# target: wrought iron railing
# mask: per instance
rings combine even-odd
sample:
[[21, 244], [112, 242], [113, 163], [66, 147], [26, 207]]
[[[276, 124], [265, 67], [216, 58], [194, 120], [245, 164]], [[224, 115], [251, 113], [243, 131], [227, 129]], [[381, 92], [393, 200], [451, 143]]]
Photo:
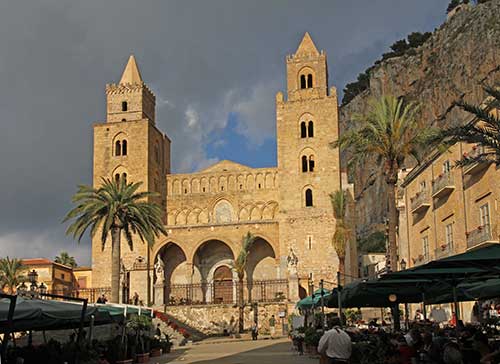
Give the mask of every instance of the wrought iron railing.
[[[231, 281], [216, 281], [218, 282], [189, 284], [165, 284], [165, 297], [168, 297], [167, 305], [192, 305], [215, 304], [235, 304], [239, 302], [240, 292], [240, 283]], [[243, 287], [243, 303], [258, 302], [280, 302], [288, 299], [288, 282], [285, 278], [275, 280], [259, 280], [251, 282], [244, 282]]]
[[419, 209], [421, 206], [425, 205], [430, 204], [430, 201], [429, 196], [427, 191], [421, 191], [414, 196], [410, 199], [412, 212], [413, 211]]
[[452, 187], [454, 186], [454, 182], [453, 177], [450, 173], [444, 173], [433, 180], [432, 187], [432, 191], [433, 195], [434, 195], [442, 190], [447, 187]]
[[489, 225], [483, 225], [471, 231], [467, 232], [467, 248], [471, 248], [492, 239], [491, 229]]
[[444, 244], [439, 247], [440, 248], [435, 249], [435, 259], [438, 259], [446, 257], [452, 254], [452, 247], [448, 244]]
[[68, 296], [81, 298], [88, 299], [88, 302], [92, 303], [96, 302], [98, 298], [104, 295], [108, 301], [110, 299], [111, 291], [111, 287], [101, 287], [99, 288], [89, 288], [69, 289], [71, 288], [63, 289], [54, 289], [49, 291], [48, 293], [52, 294]]

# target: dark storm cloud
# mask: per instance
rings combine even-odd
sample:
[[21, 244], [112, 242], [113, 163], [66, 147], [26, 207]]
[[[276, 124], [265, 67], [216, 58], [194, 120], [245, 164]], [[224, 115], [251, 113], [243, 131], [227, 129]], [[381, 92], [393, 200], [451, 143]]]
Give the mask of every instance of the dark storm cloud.
[[274, 93], [284, 87], [284, 56], [294, 51], [304, 31], [309, 30], [318, 46], [328, 52], [331, 80], [340, 89], [366, 67], [392, 42], [415, 30], [431, 30], [443, 20], [447, 0], [283, 1], [168, 1], [90, 0], [70, 2], [61, 0], [0, 1], [0, 164], [1, 170], [0, 255], [35, 256], [53, 257], [63, 246], [85, 263], [89, 262], [89, 246], [76, 244], [64, 235], [60, 221], [70, 206], [69, 200], [78, 183], [91, 183], [92, 139], [92, 123], [105, 118], [104, 88], [106, 83], [118, 81], [128, 54], [135, 53], [144, 79], [158, 95], [158, 124], [173, 140], [173, 166], [176, 171], [188, 171], [210, 163], [202, 146], [226, 127], [229, 112], [238, 115], [238, 131], [257, 147], [267, 138], [274, 138]]

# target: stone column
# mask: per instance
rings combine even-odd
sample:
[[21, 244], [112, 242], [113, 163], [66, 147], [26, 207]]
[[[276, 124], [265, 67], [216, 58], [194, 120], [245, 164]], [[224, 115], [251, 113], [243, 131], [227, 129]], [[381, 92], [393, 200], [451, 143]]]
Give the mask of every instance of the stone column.
[[164, 302], [164, 292], [165, 286], [164, 288], [165, 283], [163, 279], [161, 281], [154, 284], [154, 306], [158, 306], [166, 304], [166, 302]]
[[289, 290], [289, 301], [294, 302], [300, 301], [299, 300], [299, 282], [298, 275], [296, 270], [290, 270], [288, 278]]

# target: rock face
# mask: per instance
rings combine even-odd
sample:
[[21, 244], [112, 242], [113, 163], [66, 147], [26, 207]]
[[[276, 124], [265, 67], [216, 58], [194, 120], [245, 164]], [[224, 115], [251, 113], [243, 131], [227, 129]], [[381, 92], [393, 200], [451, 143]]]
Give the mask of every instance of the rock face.
[[[421, 105], [421, 116], [428, 126], [445, 126], [466, 121], [468, 116], [456, 108], [452, 108], [452, 102], [463, 97], [467, 102], [480, 103], [485, 95], [480, 83], [492, 84], [500, 82], [500, 5], [500, 0], [493, 0], [484, 4], [465, 7], [451, 17], [420, 47], [403, 56], [389, 59], [375, 66], [370, 75], [370, 87], [340, 109], [339, 119], [341, 133], [353, 127], [352, 114], [365, 113], [370, 98], [376, 98], [385, 93], [404, 97]], [[354, 171], [355, 193], [357, 204], [357, 236], [362, 237], [380, 228], [386, 216], [386, 188], [381, 172], [375, 161], [373, 159]], [[348, 157], [345, 153], [342, 157], [345, 166]]]

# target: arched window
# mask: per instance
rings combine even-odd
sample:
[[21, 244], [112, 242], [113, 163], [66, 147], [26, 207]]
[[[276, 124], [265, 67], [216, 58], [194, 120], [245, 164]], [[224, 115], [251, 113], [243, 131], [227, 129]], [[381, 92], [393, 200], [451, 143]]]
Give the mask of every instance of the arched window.
[[307, 172], [308, 170], [308, 163], [307, 158], [306, 156], [302, 156], [302, 172]]
[[300, 125], [300, 128], [301, 138], [306, 138], [307, 136], [306, 124], [303, 120]]
[[122, 177], [124, 185], [125, 184], [127, 184], [127, 175], [126, 173], [122, 173]]
[[125, 156], [127, 155], [127, 140], [123, 140], [122, 143], [122, 155]]
[[122, 111], [127, 111], [128, 109], [128, 105], [127, 101], [123, 101], [122, 104]]
[[313, 86], [313, 78], [312, 74], [308, 74], [307, 77], [307, 88], [312, 88]]
[[313, 194], [311, 189], [309, 187], [305, 192], [305, 206], [308, 207], [312, 207], [313, 205]]
[[120, 176], [118, 172], [116, 175], [115, 173], [115, 182], [117, 185], [120, 181]]
[[305, 75], [301, 75], [300, 78], [300, 87], [301, 89], [305, 89], [307, 87], [306, 82], [306, 77]]
[[313, 172], [314, 170], [315, 164], [314, 160], [314, 156], [312, 155], [310, 156], [309, 157], [309, 172]]
[[127, 120], [124, 118], [120, 121], [125, 122]]
[[311, 138], [314, 136], [314, 128], [313, 121], [309, 121], [307, 130], [308, 132], [308, 137]]
[[121, 143], [120, 141], [116, 141], [115, 144], [115, 156], [120, 156], [121, 154]]

